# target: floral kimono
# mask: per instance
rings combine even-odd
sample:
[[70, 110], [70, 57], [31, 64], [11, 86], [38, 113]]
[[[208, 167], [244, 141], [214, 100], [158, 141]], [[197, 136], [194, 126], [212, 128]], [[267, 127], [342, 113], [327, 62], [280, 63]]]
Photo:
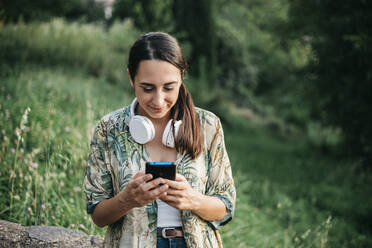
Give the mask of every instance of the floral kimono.
[[[219, 118], [212, 113], [203, 109], [195, 108], [201, 125], [202, 145], [202, 152], [197, 158], [193, 159], [188, 155], [178, 153], [175, 163], [177, 167], [177, 173], [182, 174], [194, 189], [206, 195], [218, 197], [226, 206], [227, 212], [223, 219], [216, 221], [208, 221], [204, 220], [190, 210], [181, 210], [181, 220], [187, 247], [222, 247], [222, 242], [218, 228], [231, 220], [234, 212], [236, 194], [229, 159], [225, 148], [223, 130]], [[90, 152], [86, 169], [86, 174], [83, 187], [87, 197], [87, 213], [93, 213], [95, 207], [100, 201], [113, 197], [125, 188], [133, 176], [140, 171], [145, 171], [145, 162], [150, 161], [149, 155], [144, 145], [136, 143], [132, 138], [125, 120], [131, 114], [129, 106], [111, 113], [102, 118], [95, 130], [90, 146]], [[156, 247], [157, 233], [157, 205], [155, 200], [143, 207], [133, 208], [119, 220], [108, 227], [104, 243], [106, 247]]]

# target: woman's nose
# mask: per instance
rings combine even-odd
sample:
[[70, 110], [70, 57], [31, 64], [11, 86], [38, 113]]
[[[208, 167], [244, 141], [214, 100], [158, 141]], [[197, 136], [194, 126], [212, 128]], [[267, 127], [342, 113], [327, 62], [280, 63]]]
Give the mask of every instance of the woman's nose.
[[164, 94], [163, 96], [162, 92], [156, 91], [154, 96], [153, 101], [154, 105], [158, 106], [156, 107], [161, 107], [163, 105], [164, 101]]

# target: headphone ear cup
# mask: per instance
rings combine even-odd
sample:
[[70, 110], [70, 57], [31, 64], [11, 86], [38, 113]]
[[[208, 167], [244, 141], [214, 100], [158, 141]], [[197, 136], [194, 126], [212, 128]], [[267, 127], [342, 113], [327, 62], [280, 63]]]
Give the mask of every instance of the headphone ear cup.
[[155, 137], [155, 129], [151, 121], [147, 118], [143, 116], [136, 115], [131, 118], [129, 125], [129, 130], [133, 138], [136, 142], [141, 144], [145, 144], [150, 141]]
[[[164, 130], [162, 139], [162, 143], [166, 146], [174, 149], [175, 145], [175, 137], [178, 137], [177, 136], [179, 128], [182, 123], [182, 121], [180, 120], [174, 122], [174, 126], [173, 124], [172, 126], [173, 120], [170, 120], [167, 124]], [[174, 130], [175, 136], [174, 138], [173, 133], [173, 126], [174, 128]]]

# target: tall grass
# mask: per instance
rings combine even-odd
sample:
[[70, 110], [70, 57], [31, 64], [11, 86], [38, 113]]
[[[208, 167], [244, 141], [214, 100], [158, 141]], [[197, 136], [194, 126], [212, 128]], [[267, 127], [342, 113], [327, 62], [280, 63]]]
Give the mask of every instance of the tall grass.
[[[372, 200], [370, 196], [372, 192], [370, 185], [372, 181], [372, 176], [367, 172], [360, 171], [361, 164], [356, 161], [344, 161], [334, 156], [323, 154], [321, 149], [310, 143], [308, 137], [301, 135], [284, 136], [266, 127], [248, 122], [242, 122], [239, 127], [233, 130], [227, 130], [225, 135], [227, 146], [235, 174], [239, 198], [237, 214], [231, 226], [226, 228], [235, 237], [227, 242], [239, 240], [240, 223], [244, 223], [257, 233], [246, 239], [243, 247], [265, 247], [265, 245], [252, 245], [248, 242], [261, 235], [274, 241], [275, 234], [280, 233], [277, 241], [266, 247], [317, 247], [370, 247], [372, 243], [371, 234], [368, 228], [370, 224]], [[267, 219], [256, 223], [250, 218], [248, 213], [253, 210], [255, 211], [254, 219], [261, 215]], [[273, 223], [277, 223], [276, 229], [272, 227], [266, 231], [262, 228]], [[239, 204], [244, 198], [246, 210], [239, 210]], [[260, 237], [261, 242], [265, 239]]]
[[85, 198], [81, 186], [91, 133], [98, 118], [111, 111], [127, 104], [130, 100], [123, 88], [110, 86], [107, 82], [100, 80], [87, 78], [85, 74], [81, 74], [70, 70], [35, 70], [34, 68], [10, 77], [2, 78], [0, 114], [1, 141], [0, 146], [0, 185], [2, 193], [0, 218], [20, 223], [24, 225], [58, 225], [82, 229], [88, 232], [98, 232], [85, 212]]

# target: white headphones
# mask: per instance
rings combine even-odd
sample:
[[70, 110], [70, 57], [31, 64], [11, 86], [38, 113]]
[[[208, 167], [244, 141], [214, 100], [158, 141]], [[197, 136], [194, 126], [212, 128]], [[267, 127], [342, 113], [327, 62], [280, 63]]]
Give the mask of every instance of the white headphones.
[[[150, 119], [144, 116], [139, 115], [135, 115], [135, 109], [138, 103], [137, 98], [135, 98], [131, 104], [130, 109], [130, 117], [125, 119], [126, 124], [129, 126], [129, 130], [131, 135], [136, 142], [141, 144], [145, 144], [150, 141], [155, 137], [155, 129]], [[176, 137], [178, 132], [179, 128], [182, 123], [182, 120], [175, 121], [172, 126], [173, 120], [171, 119], [167, 124], [164, 130], [162, 138], [162, 142], [165, 146], [173, 148], [175, 147], [175, 139], [173, 135], [173, 127]]]

